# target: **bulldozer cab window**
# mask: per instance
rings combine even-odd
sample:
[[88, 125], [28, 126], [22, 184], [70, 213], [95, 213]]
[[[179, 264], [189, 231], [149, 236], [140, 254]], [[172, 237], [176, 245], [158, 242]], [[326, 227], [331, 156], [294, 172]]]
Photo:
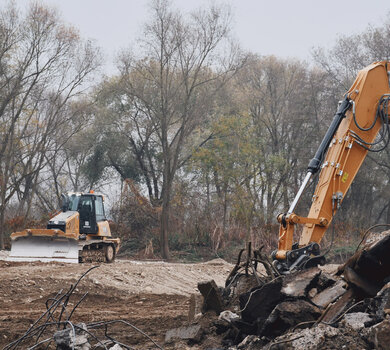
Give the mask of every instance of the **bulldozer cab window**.
[[102, 197], [97, 196], [95, 200], [96, 219], [96, 221], [104, 221], [105, 219], [105, 215], [104, 210]]
[[77, 211], [80, 197], [74, 194], [70, 196], [69, 197], [69, 205], [68, 210], [73, 211]]

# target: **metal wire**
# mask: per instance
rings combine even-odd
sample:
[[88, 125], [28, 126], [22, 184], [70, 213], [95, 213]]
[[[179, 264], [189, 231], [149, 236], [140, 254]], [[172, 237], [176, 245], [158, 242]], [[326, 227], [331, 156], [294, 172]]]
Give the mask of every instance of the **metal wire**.
[[[121, 346], [128, 349], [132, 349], [132, 347], [121, 342], [108, 335], [108, 327], [119, 323], [124, 324], [146, 337], [149, 341], [153, 343], [157, 349], [164, 349], [159, 345], [148, 335], [140, 329], [129, 322], [124, 320], [117, 320], [103, 321], [92, 323], [87, 323], [85, 328], [78, 325], [70, 320], [78, 306], [86, 299], [88, 293], [85, 293], [78, 301], [64, 320], [61, 319], [68, 314], [67, 309], [70, 299], [81, 280], [91, 271], [100, 266], [94, 266], [83, 273], [75, 284], [70, 287], [65, 294], [62, 289], [53, 297], [48, 298], [45, 303], [46, 309], [21, 337], [5, 346], [2, 350], [15, 350], [19, 348], [32, 350], [37, 348], [41, 345], [47, 343], [46, 350], [54, 339], [54, 333], [62, 327], [65, 329], [70, 329], [73, 340], [72, 343], [72, 349], [74, 349], [75, 341], [77, 334], [84, 332], [97, 342], [93, 347], [100, 346], [107, 350], [105, 343], [110, 342]], [[98, 337], [93, 330], [101, 327], [105, 327], [105, 338]], [[45, 336], [45, 340], [40, 340], [41, 336]]]

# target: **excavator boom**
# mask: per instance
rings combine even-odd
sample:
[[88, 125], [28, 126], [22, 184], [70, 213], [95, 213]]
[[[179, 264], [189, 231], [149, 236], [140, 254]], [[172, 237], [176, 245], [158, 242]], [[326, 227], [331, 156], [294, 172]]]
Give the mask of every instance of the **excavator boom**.
[[[320, 256], [319, 244], [344, 198], [363, 162], [368, 152], [373, 150], [378, 142], [375, 141], [379, 131], [383, 128], [382, 139], [389, 140], [389, 116], [387, 108], [390, 100], [390, 95], [388, 71], [388, 61], [374, 63], [360, 71], [355, 81], [345, 96], [338, 109], [331, 124], [314, 157], [309, 164], [307, 174], [296, 196], [287, 213], [277, 216], [280, 224], [278, 250], [273, 253], [273, 257], [279, 264], [279, 268], [288, 269], [301, 266], [311, 259], [311, 256]], [[311, 207], [307, 217], [302, 217], [293, 213], [303, 192], [313, 175], [319, 171], [320, 172]], [[303, 230], [298, 244], [293, 245], [293, 235], [296, 224], [303, 224]]]

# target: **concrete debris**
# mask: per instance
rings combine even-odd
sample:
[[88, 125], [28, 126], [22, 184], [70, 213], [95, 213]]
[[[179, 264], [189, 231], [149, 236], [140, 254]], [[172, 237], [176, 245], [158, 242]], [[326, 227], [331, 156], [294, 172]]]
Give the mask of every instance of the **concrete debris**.
[[380, 288], [378, 285], [370, 283], [368, 280], [362, 277], [351, 268], [347, 266], [344, 270], [344, 277], [347, 282], [351, 285], [352, 285], [357, 288], [362, 290], [367, 295], [372, 297], [375, 296]]
[[339, 280], [335, 285], [322, 291], [322, 292], [316, 295], [312, 298], [312, 302], [318, 306], [322, 308], [326, 308], [330, 303], [334, 301], [341, 296], [346, 292], [346, 287], [347, 285], [345, 281], [341, 280]]
[[237, 349], [242, 349], [249, 350], [258, 348], [259, 345], [260, 347], [263, 343], [263, 342], [258, 336], [252, 335], [248, 335], [237, 347]]
[[188, 317], [188, 321], [189, 323], [193, 322], [201, 315], [202, 309], [203, 297], [200, 295], [194, 294], [193, 292], [190, 297], [190, 303]]
[[319, 308], [305, 300], [298, 299], [294, 301], [287, 301], [278, 304], [271, 313], [265, 322], [260, 333], [269, 337], [275, 337], [284, 333], [285, 331], [302, 322], [313, 321], [317, 320], [321, 313]]
[[283, 279], [279, 278], [263, 286], [254, 288], [250, 291], [239, 296], [241, 315], [242, 319], [246, 322], [250, 323], [256, 321], [261, 323], [265, 321], [274, 308], [283, 298], [282, 294], [280, 293], [282, 286], [282, 280]]
[[198, 343], [201, 339], [203, 335], [203, 330], [201, 326], [202, 325], [196, 324], [198, 325], [192, 325], [187, 327], [183, 327], [172, 329], [167, 332], [165, 337], [165, 341], [166, 343], [170, 343], [176, 340], [184, 340], [189, 341], [194, 343]]
[[[283, 349], [300, 350], [304, 349], [309, 350], [319, 349], [321, 344], [322, 345], [328, 340], [337, 339], [335, 338], [340, 337], [341, 333], [339, 329], [326, 325], [320, 324], [315, 328], [305, 329], [297, 333], [291, 334], [284, 337], [276, 338], [274, 342], [275, 344], [280, 341], [287, 341], [280, 344], [286, 344], [286, 347]], [[272, 346], [272, 349], [279, 349], [275, 346]], [[287, 342], [290, 338], [291, 342]]]
[[322, 316], [321, 321], [327, 323], [332, 324], [337, 321], [344, 311], [351, 307], [353, 303], [354, 294], [353, 290], [350, 289], [345, 293], [334, 303], [330, 305], [330, 307], [325, 310], [323, 315]]
[[83, 331], [88, 329], [85, 323], [81, 323], [76, 325], [73, 329], [69, 328], [55, 332], [53, 336], [59, 350], [90, 350], [91, 346], [88, 341], [88, 333]]
[[390, 325], [390, 320], [386, 319], [380, 323], [370, 328], [369, 339], [373, 344], [375, 348], [376, 349], [381, 350], [385, 350], [389, 349], [390, 343], [390, 331], [389, 333]]
[[203, 311], [214, 310], [218, 315], [224, 310], [224, 306], [221, 293], [219, 289], [214, 280], [203, 282], [198, 283], [198, 288], [202, 295], [204, 299], [203, 307]]
[[293, 273], [286, 276], [283, 281], [283, 286], [281, 292], [287, 297], [292, 297], [296, 298], [305, 297], [310, 289], [311, 289], [317, 284], [321, 271], [318, 267], [314, 267], [309, 269]]
[[[277, 271], [261, 278], [256, 273], [254, 262], [262, 263], [258, 253], [250, 263], [237, 264], [228, 279], [225, 289], [221, 291], [213, 281], [200, 283], [198, 287], [204, 299], [203, 314], [193, 326], [168, 331], [166, 340], [178, 339], [202, 342], [202, 334], [220, 337], [222, 348], [231, 350], [282, 349], [389, 349], [390, 339], [390, 263], [390, 231], [380, 239], [361, 249], [341, 267], [330, 266], [316, 267], [284, 275], [277, 275]], [[195, 319], [196, 309], [196, 296], [191, 296], [189, 319]], [[209, 319], [212, 315], [206, 310], [213, 310], [219, 313], [219, 317], [213, 321]]]
[[228, 322], [232, 322], [230, 321], [236, 320], [240, 318], [239, 315], [228, 310], [221, 312], [218, 318], [220, 320], [224, 320]]
[[366, 323], [370, 322], [372, 319], [370, 315], [366, 313], [360, 312], [356, 312], [354, 313], [349, 313], [344, 316], [342, 322], [341, 320], [341, 324], [348, 328], [351, 328], [355, 330], [360, 330], [364, 328]]
[[316, 296], [318, 292], [317, 288], [313, 288], [309, 290], [308, 295], [309, 298], [312, 299]]
[[120, 345], [116, 344], [114, 346], [109, 348], [109, 350], [123, 350], [123, 349]]

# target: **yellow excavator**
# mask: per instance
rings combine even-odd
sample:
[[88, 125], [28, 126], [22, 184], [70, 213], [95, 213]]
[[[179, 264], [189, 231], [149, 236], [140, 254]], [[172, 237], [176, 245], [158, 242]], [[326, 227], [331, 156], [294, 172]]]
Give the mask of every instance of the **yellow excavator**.
[[15, 232], [11, 234], [11, 249], [8, 261], [35, 261], [52, 262], [50, 261], [77, 263], [82, 262], [113, 262], [119, 249], [120, 239], [112, 237], [108, 221], [105, 216], [104, 207], [104, 196], [91, 192], [89, 193], [72, 192], [62, 195], [62, 209], [51, 218], [48, 223], [46, 229], [26, 229], [20, 232]]
[[[341, 205], [352, 182], [369, 151], [377, 152], [384, 149], [388, 144], [390, 139], [389, 116], [390, 93], [389, 82], [389, 62], [383, 61], [371, 64], [359, 72], [355, 81], [340, 103], [337, 111], [314, 157], [309, 163], [306, 175], [301, 186], [287, 212], [279, 215], [277, 219], [280, 224], [278, 247], [272, 254], [273, 264], [280, 272], [287, 273], [292, 270], [315, 265], [324, 262], [324, 256], [320, 252], [320, 243], [334, 216]], [[311, 180], [319, 171], [319, 177], [312, 200], [312, 204], [307, 217], [298, 215], [294, 212], [298, 202]], [[298, 223], [304, 226], [298, 242], [293, 243], [295, 227]]]

